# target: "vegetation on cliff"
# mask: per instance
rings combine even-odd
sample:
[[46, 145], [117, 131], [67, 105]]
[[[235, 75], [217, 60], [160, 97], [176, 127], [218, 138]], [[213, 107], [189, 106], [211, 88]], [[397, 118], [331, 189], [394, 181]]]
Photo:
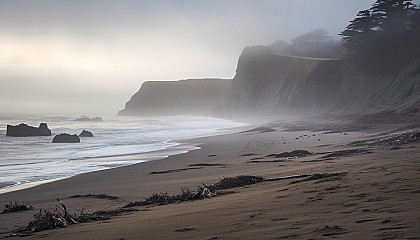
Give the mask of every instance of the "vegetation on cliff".
[[217, 80], [210, 80], [202, 86], [190, 88], [192, 83], [181, 83], [166, 82], [158, 87], [158, 83], [152, 82], [143, 85], [139, 92], [134, 95], [120, 114], [198, 114], [212, 115], [215, 111], [220, 116], [260, 115], [342, 113], [372, 113], [384, 111], [397, 112], [419, 112], [420, 98], [420, 27], [420, 8], [409, 0], [377, 0], [370, 9], [360, 11], [341, 34], [343, 41], [337, 41], [330, 37], [326, 31], [319, 29], [304, 34], [292, 40], [291, 44], [278, 40], [270, 46], [262, 46], [246, 47], [239, 58], [235, 76], [231, 82], [218, 83]]
[[350, 23], [341, 34], [345, 46], [348, 50], [348, 58], [352, 63], [362, 67], [364, 71], [373, 74], [387, 73], [404, 69], [406, 65], [420, 56], [420, 46], [417, 45], [420, 40], [420, 9], [410, 0], [377, 0], [370, 9], [360, 11], [355, 19], [350, 22]]

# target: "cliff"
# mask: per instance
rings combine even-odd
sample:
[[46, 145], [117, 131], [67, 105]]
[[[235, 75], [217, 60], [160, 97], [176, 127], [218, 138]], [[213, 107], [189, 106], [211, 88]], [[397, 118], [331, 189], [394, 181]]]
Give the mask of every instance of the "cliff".
[[[293, 53], [286, 44], [281, 44], [283, 51], [278, 51], [272, 47], [258, 46], [245, 48], [239, 58], [235, 76], [232, 80], [211, 79], [170, 81], [155, 81], [145, 82], [137, 93], [128, 101], [124, 110], [120, 111], [119, 115], [199, 115], [229, 117], [293, 114], [317, 115], [325, 113], [346, 114], [370, 114], [384, 111], [393, 112], [410, 112], [420, 116], [420, 61], [420, 57], [415, 57], [402, 67], [370, 72], [346, 61], [335, 59], [301, 57], [288, 55]], [[401, 62], [396, 58], [389, 61]]]
[[120, 111], [118, 115], [139, 115], [143, 116], [152, 115], [197, 115], [212, 116], [215, 108], [223, 104], [225, 98], [226, 92], [230, 85], [231, 80], [217, 79], [188, 79], [190, 80], [170, 81], [148, 81], [143, 83], [139, 91], [134, 94], [126, 104], [125, 109]]
[[370, 75], [346, 62], [341, 60], [314, 58], [297, 57], [284, 54], [276, 54], [268, 47], [264, 46], [246, 47], [239, 58], [236, 74], [229, 89], [225, 113], [231, 115], [247, 115], [257, 113], [267, 115], [272, 115], [288, 113], [307, 114], [317, 114], [329, 112], [342, 113], [372, 113], [382, 111], [402, 111], [416, 108], [420, 102], [420, 59], [418, 58], [411, 62], [402, 70], [380, 74]]

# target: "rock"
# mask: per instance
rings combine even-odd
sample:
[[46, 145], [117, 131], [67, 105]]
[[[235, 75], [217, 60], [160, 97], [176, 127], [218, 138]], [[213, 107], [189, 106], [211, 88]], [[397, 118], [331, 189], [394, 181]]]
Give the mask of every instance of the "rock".
[[93, 134], [89, 131], [83, 130], [79, 135], [79, 137], [93, 137]]
[[65, 133], [57, 135], [53, 138], [53, 143], [79, 143], [80, 141], [80, 137], [75, 134], [72, 135]]
[[51, 131], [48, 127], [46, 123], [41, 123], [37, 129], [37, 127], [29, 126], [26, 124], [22, 123], [16, 126], [8, 125], [7, 124], [7, 129], [6, 136], [24, 137], [31, 136], [51, 136]]
[[103, 122], [103, 121], [102, 117], [89, 118], [87, 117], [83, 117], [81, 118], [75, 119], [75, 121], [91, 122]]

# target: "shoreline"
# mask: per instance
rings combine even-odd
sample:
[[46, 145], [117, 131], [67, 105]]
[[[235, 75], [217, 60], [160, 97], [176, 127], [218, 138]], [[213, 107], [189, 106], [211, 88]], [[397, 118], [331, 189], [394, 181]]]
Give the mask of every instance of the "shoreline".
[[[249, 125], [246, 131], [192, 139], [199, 149], [153, 161], [79, 175], [66, 179], [0, 195], [0, 203], [15, 201], [28, 202], [35, 210], [2, 215], [0, 222], [0, 237], [9, 235], [15, 226], [25, 226], [40, 209], [54, 209], [58, 197], [73, 211], [82, 210], [92, 212], [99, 210], [119, 208], [132, 201], [139, 201], [155, 193], [177, 194], [183, 188], [193, 189], [200, 184], [214, 184], [222, 178], [243, 175], [253, 175], [271, 178], [302, 174], [345, 172], [344, 177], [299, 182], [291, 185], [291, 180], [268, 182], [233, 189], [232, 193], [207, 199], [160, 206], [136, 207], [140, 211], [112, 218], [106, 221], [78, 224], [68, 228], [50, 230], [30, 235], [26, 239], [59, 239], [89, 238], [96, 239], [135, 239], [141, 236], [146, 239], [257, 239], [263, 233], [272, 238], [316, 239], [339, 235], [340, 239], [358, 239], [368, 236], [373, 239], [381, 239], [395, 231], [405, 238], [418, 237], [420, 233], [414, 223], [420, 219], [418, 208], [420, 201], [416, 192], [420, 187], [418, 154], [419, 144], [406, 145], [394, 149], [371, 145], [351, 146], [352, 142], [369, 140], [384, 132], [385, 128], [361, 132], [331, 133], [304, 131], [290, 131], [270, 122], [269, 124]], [[305, 149], [314, 154], [305, 157], [289, 158], [276, 158], [269, 155]], [[115, 200], [91, 198], [72, 198], [73, 195], [104, 194], [119, 197]], [[349, 154], [341, 151], [345, 149], [363, 150]], [[325, 157], [330, 153], [345, 154], [334, 157]], [[274, 131], [265, 131], [262, 126], [271, 127]], [[177, 229], [191, 229], [186, 232]], [[184, 141], [191, 143], [191, 139]]]
[[62, 180], [74, 177], [79, 175], [108, 170], [122, 167], [126, 167], [151, 161], [156, 161], [164, 159], [174, 155], [184, 154], [194, 150], [200, 149], [199, 144], [193, 141], [197, 139], [221, 135], [235, 133], [233, 132], [243, 130], [252, 125], [246, 122], [246, 125], [238, 127], [229, 128], [215, 129], [215, 133], [194, 137], [168, 141], [166, 142], [176, 144], [163, 149], [148, 152], [129, 154], [111, 156], [95, 157], [83, 159], [71, 160], [68, 161], [89, 162], [112, 162], [129, 161], [134, 163], [128, 163], [128, 164], [115, 167], [107, 167], [107, 168], [94, 171], [80, 173], [73, 175], [56, 178], [11, 185], [0, 189], [0, 195], [16, 191], [32, 188], [37, 186]]

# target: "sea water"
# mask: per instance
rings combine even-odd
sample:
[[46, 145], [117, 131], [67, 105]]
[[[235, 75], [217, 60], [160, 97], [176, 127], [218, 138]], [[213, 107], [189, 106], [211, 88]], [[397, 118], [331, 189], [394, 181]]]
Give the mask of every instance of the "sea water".
[[[0, 114], [0, 192], [17, 185], [62, 178], [84, 173], [118, 167], [162, 158], [171, 154], [175, 154], [192, 150], [195, 146], [180, 146], [179, 140], [189, 138], [216, 134], [221, 133], [223, 129], [243, 126], [245, 123], [237, 122], [221, 119], [205, 117], [180, 116], [148, 118], [112, 116], [103, 116], [104, 122], [86, 122], [74, 121], [81, 116], [45, 115]], [[38, 127], [41, 122], [47, 123], [52, 132], [52, 136], [20, 137], [12, 137], [6, 136], [6, 126], [23, 123]], [[81, 138], [81, 143], [52, 143], [53, 136], [61, 133], [78, 134], [83, 130], [87, 130], [93, 132], [94, 138]], [[116, 156], [127, 156], [120, 159]]]

